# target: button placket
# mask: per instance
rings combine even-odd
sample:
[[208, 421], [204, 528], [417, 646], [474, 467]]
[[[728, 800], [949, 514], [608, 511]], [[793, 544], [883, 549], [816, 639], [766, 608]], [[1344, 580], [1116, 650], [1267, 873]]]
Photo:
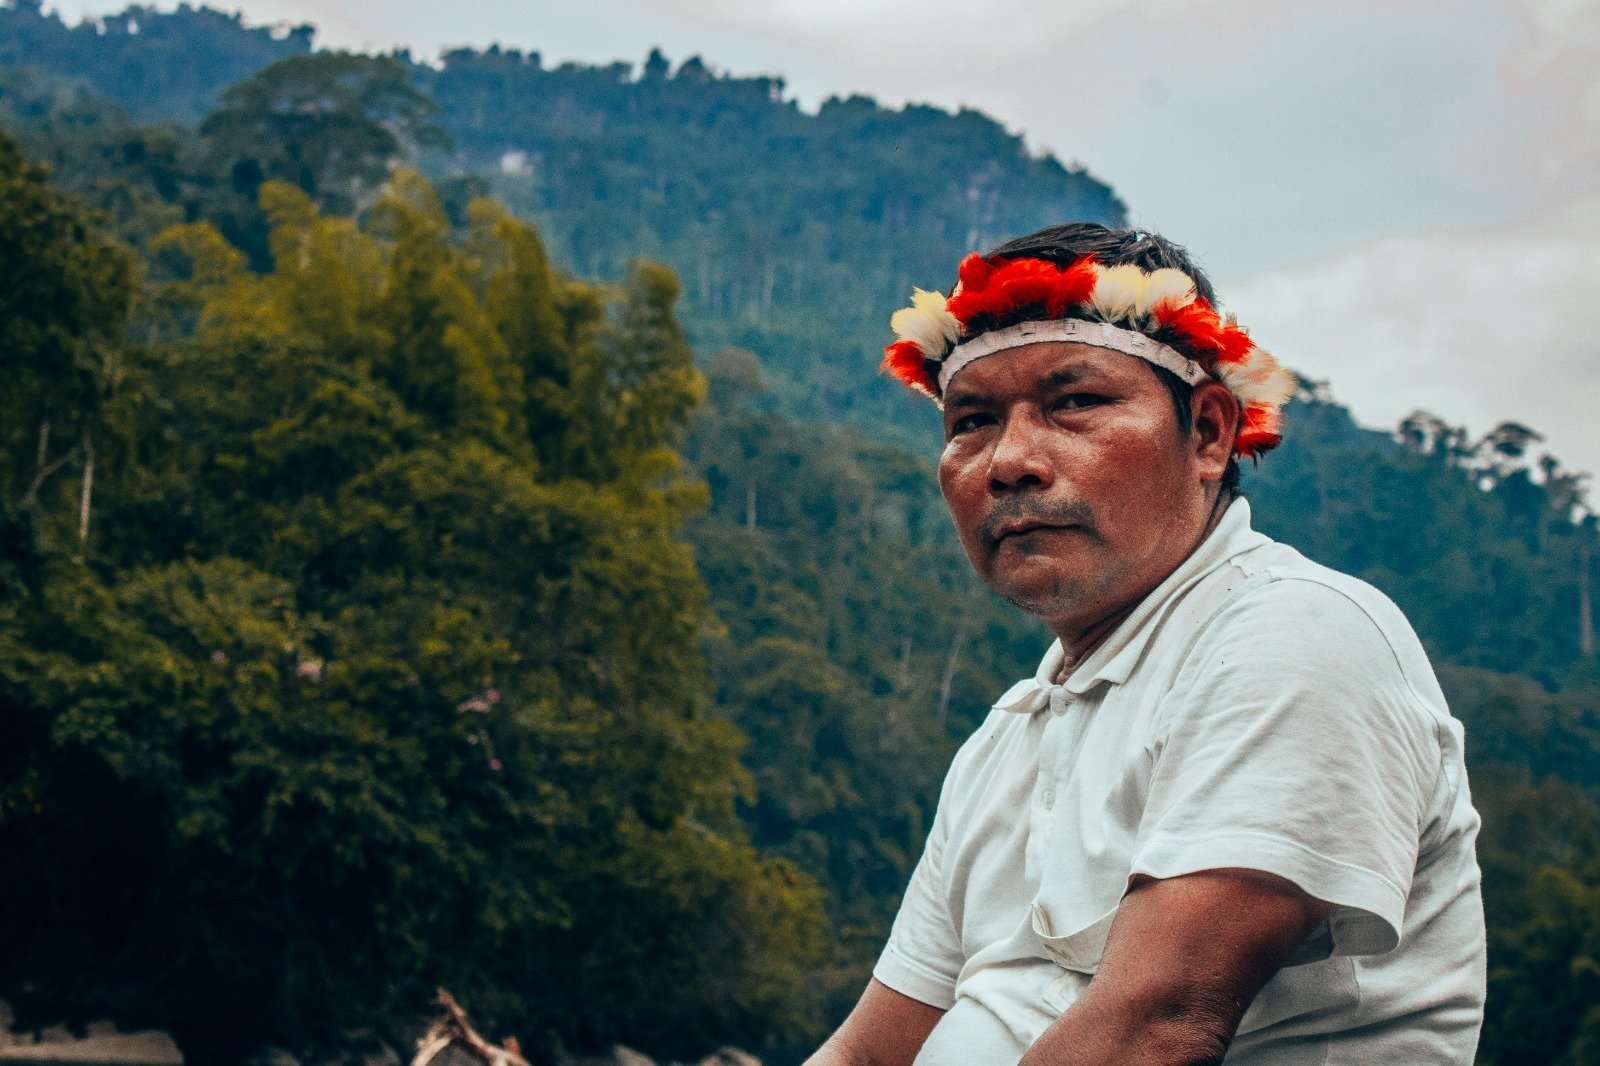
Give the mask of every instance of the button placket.
[[1055, 685], [1050, 690], [1048, 704], [1051, 718], [1045, 724], [1046, 743], [1041, 753], [1038, 800], [1045, 811], [1053, 811], [1057, 797], [1057, 782], [1064, 743], [1062, 718], [1071, 699], [1063, 686]]

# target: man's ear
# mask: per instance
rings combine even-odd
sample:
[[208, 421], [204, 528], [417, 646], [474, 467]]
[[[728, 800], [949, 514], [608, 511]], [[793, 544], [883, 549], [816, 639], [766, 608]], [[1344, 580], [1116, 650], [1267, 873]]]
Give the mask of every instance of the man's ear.
[[1242, 420], [1242, 411], [1238, 400], [1226, 386], [1214, 380], [1203, 382], [1196, 386], [1191, 398], [1192, 424], [1191, 442], [1199, 465], [1202, 480], [1221, 480], [1233, 455], [1233, 448]]

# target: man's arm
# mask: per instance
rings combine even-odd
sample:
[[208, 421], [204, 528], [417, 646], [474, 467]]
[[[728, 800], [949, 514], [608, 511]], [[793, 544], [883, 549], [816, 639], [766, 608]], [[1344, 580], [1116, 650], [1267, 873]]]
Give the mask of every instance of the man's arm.
[[1162, 880], [1139, 877], [1120, 903], [1099, 968], [1086, 991], [1031, 1047], [1019, 1066], [1177, 1066], [1220, 1063], [1247, 1007], [1296, 947], [1328, 916], [1332, 906], [1313, 898], [1285, 879], [1249, 869], [1209, 870]]
[[933, 1029], [945, 1012], [895, 991], [874, 978], [849, 1016], [836, 1033], [807, 1061], [806, 1066], [910, 1066]]

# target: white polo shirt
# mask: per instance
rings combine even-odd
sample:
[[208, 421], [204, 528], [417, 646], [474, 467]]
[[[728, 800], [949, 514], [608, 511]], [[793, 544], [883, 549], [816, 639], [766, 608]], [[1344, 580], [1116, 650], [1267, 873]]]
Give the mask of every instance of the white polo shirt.
[[1263, 989], [1244, 1016], [1226, 1061], [1243, 1066], [1470, 1063], [1474, 1055], [1485, 993], [1485, 936], [1474, 843], [1479, 822], [1467, 791], [1460, 726], [1450, 715], [1422, 647], [1400, 611], [1375, 588], [1316, 564], [1250, 528], [1248, 504], [1240, 498], [1202, 545], [1059, 685], [1052, 682], [1063, 661], [1058, 642], [1033, 677], [1012, 687], [958, 753], [946, 778], [933, 827], [874, 975], [886, 986], [947, 1011], [917, 1059], [918, 1066], [1012, 1064], [1089, 985], [1120, 900], [1133, 874], [1164, 878], [1219, 867], [1251, 868], [1282, 876], [1334, 907], [1329, 919]]

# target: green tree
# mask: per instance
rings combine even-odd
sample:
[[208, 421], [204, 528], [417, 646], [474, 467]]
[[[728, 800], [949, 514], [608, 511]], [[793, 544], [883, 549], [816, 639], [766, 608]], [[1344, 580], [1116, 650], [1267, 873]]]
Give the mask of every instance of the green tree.
[[[672, 283], [648, 265], [612, 293], [569, 280], [546, 268], [536, 235], [486, 202], [472, 208], [473, 232], [457, 244], [427, 183], [401, 173], [361, 223], [322, 215], [301, 190], [271, 182], [261, 189], [277, 270], [258, 275], [204, 223], [176, 228], [156, 244], [181, 270], [152, 297], [154, 342], [139, 348], [89, 551], [43, 527], [26, 547], [38, 559], [0, 637], [0, 719], [8, 732], [0, 786], [0, 845], [10, 857], [0, 907], [38, 920], [7, 926], [0, 949], [0, 991], [28, 1018], [111, 1016], [171, 1028], [194, 1062], [229, 1061], [265, 1042], [309, 1048], [360, 1028], [397, 1046], [436, 982], [457, 989], [493, 1027], [578, 1048], [623, 1040], [674, 1055], [785, 1030], [818, 933], [817, 890], [789, 864], [755, 851], [736, 818], [735, 801], [751, 794], [736, 729], [706, 716], [709, 677], [698, 644], [713, 622], [680, 525], [705, 492], [678, 471], [673, 449], [701, 386], [671, 315]], [[554, 431], [527, 423], [533, 392], [576, 417]], [[600, 404], [584, 374], [612, 384]], [[7, 485], [25, 479], [8, 452]]]
[[100, 95], [118, 101], [140, 121], [196, 122], [215, 106], [220, 90], [279, 58], [311, 51], [314, 28], [308, 25], [247, 27], [241, 14], [185, 3], [168, 12], [137, 3], [116, 14], [85, 18], [69, 27], [59, 9], [44, 12], [42, 0], [8, 0], [0, 4], [0, 66], [28, 65], [45, 73], [90, 83]]
[[391, 160], [449, 143], [441, 128], [431, 121], [438, 106], [411, 84], [406, 66], [394, 58], [340, 52], [293, 56], [280, 60], [222, 91], [221, 106], [199, 125], [239, 189], [252, 193], [265, 180], [285, 181], [299, 187], [323, 209], [347, 213], [381, 186]]
[[1480, 1061], [1498, 1066], [1534, 1063], [1572, 1066], [1593, 1061], [1600, 1048], [1600, 851], [1600, 808], [1591, 794], [1558, 779], [1536, 780], [1516, 770], [1491, 765], [1480, 768], [1474, 779], [1475, 798], [1486, 819], [1479, 846], [1490, 938], [1489, 1008], [1480, 1048]]
[[135, 265], [129, 252], [95, 229], [85, 209], [51, 189], [43, 171], [24, 160], [13, 141], [0, 132], [0, 374], [8, 384], [0, 395], [0, 497], [6, 506], [35, 508], [43, 494], [59, 498], [67, 470], [78, 473], [79, 526], [92, 502], [93, 457], [97, 436], [104, 437], [103, 413], [124, 376], [122, 335], [133, 293]]

